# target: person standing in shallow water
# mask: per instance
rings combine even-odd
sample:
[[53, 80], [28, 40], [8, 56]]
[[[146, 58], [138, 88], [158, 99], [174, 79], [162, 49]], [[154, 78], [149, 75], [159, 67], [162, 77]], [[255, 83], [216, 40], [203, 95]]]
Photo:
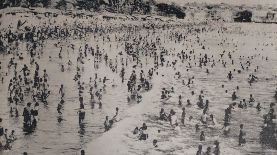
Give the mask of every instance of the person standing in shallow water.
[[81, 150], [81, 155], [85, 155], [85, 151], [83, 150]]
[[37, 126], [38, 116], [39, 104], [40, 103], [36, 102], [34, 107], [35, 108], [31, 110], [31, 115], [32, 113], [33, 119], [32, 124], [34, 128]]
[[202, 150], [202, 145], [200, 145], [198, 146], [198, 150], [196, 154], [197, 155], [204, 155], [204, 152]]
[[31, 103], [30, 102], [26, 104], [28, 105], [24, 108], [23, 112], [24, 122], [24, 127], [30, 126], [31, 124]]
[[104, 123], [105, 131], [105, 132], [109, 130], [110, 128], [110, 126], [108, 117], [107, 115]]
[[84, 105], [82, 104], [80, 104], [80, 108], [78, 112], [79, 116], [79, 124], [83, 123], [85, 116], [85, 112]]
[[230, 81], [233, 77], [232, 72], [230, 71], [227, 76]]
[[200, 141], [205, 141], [205, 136], [204, 131], [201, 131], [200, 137]]
[[239, 146], [241, 146], [246, 143], [245, 137], [244, 137], [246, 134], [243, 129], [243, 124], [241, 124], [240, 127], [239, 140]]
[[185, 123], [185, 115], [186, 117], [185, 107], [182, 108], [181, 122], [184, 126]]
[[0, 135], [1, 137], [4, 133], [4, 129], [2, 125], [2, 118], [0, 118]]
[[161, 108], [160, 113], [160, 120], [162, 120], [166, 121], [167, 119], [167, 115], [164, 110], [165, 109]]
[[220, 155], [220, 151], [219, 142], [216, 140], [214, 143], [214, 152], [213, 150], [214, 155]]
[[205, 155], [212, 155], [211, 151], [211, 147], [208, 147], [206, 153], [205, 151]]
[[143, 123], [142, 127], [139, 129], [139, 140], [146, 140], [148, 138], [148, 134], [146, 133], [147, 127], [146, 123]]

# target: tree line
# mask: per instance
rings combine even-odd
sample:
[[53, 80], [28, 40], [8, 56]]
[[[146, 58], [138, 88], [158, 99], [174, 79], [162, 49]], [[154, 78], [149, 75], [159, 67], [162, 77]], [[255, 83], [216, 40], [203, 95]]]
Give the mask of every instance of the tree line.
[[151, 4], [152, 6], [155, 2], [152, 0], [145, 2], [142, 0], [0, 0], [0, 9], [3, 9], [9, 7], [22, 7], [26, 8], [33, 7], [44, 7], [46, 8], [51, 7], [53, 8], [67, 10], [69, 5], [70, 5], [77, 9], [84, 10], [95, 11], [99, 10], [99, 9], [102, 5], [110, 11], [119, 12], [125, 13], [126, 11], [130, 13], [137, 12], [146, 14], [150, 13], [151, 9]]

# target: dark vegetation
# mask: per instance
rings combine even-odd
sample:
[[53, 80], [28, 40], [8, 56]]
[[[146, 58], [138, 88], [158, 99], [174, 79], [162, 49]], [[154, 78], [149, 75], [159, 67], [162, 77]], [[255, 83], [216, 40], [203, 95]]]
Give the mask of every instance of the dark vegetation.
[[161, 3], [156, 5], [159, 12], [161, 12], [166, 15], [176, 15], [177, 18], [184, 19], [184, 18], [186, 14], [182, 11], [183, 10], [173, 5], [163, 4], [165, 3]]
[[66, 10], [67, 10], [69, 5], [71, 5], [75, 8], [79, 10], [98, 11], [101, 6], [108, 10], [108, 11], [115, 12], [126, 13], [126, 11], [131, 14], [135, 12], [146, 14], [149, 14], [151, 10], [151, 5], [155, 2], [149, 1], [151, 2], [144, 2], [141, 0], [58, 0], [54, 2], [50, 0], [0, 0], [0, 9], [3, 9], [9, 7], [22, 7], [26, 8], [33, 7], [53, 7], [57, 9]]
[[153, 0], [146, 0], [148, 1], [140, 0], [58, 0], [53, 2], [52, 0], [0, 0], [0, 9], [11, 7], [22, 7], [26, 8], [35, 7], [43, 7], [47, 8], [50, 7], [62, 10], [75, 9], [79, 10], [94, 11], [99, 11], [100, 9], [104, 9], [110, 12], [116, 13], [133, 14], [145, 14], [143, 15], [151, 14], [152, 10], [157, 10], [159, 14], [166, 16], [174, 15], [178, 18], [183, 19], [186, 15], [182, 9], [174, 5], [164, 4], [165, 3], [158, 4]]
[[234, 21], [237, 22], [251, 22], [252, 20], [251, 21], [252, 16], [252, 12], [251, 12], [247, 10], [243, 10], [245, 11], [241, 11], [236, 13], [236, 17], [234, 17]]

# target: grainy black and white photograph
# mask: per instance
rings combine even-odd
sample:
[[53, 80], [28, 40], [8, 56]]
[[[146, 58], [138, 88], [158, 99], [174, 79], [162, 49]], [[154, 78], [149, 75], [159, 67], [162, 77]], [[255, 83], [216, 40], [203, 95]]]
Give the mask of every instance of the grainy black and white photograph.
[[277, 155], [277, 150], [277, 38], [277, 0], [272, 0], [0, 0], [0, 155]]

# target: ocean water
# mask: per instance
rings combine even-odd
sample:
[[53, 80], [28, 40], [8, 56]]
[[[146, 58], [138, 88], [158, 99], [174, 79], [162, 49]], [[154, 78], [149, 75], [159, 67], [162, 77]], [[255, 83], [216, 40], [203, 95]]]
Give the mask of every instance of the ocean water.
[[[120, 59], [127, 60], [128, 64], [125, 78], [129, 77], [136, 64], [124, 51], [125, 41], [118, 41], [114, 40], [115, 35], [126, 38], [127, 32], [119, 31], [107, 34], [112, 38], [111, 42], [102, 40], [102, 36], [93, 37], [93, 35], [88, 35], [85, 40], [74, 39], [60, 40], [46, 40], [38, 63], [41, 69], [47, 69], [51, 94], [48, 100], [48, 105], [40, 104], [38, 127], [32, 134], [26, 135], [22, 132], [23, 121], [22, 116], [18, 119], [10, 117], [7, 97], [8, 82], [12, 74], [5, 66], [12, 55], [0, 55], [4, 72], [9, 72], [3, 84], [0, 84], [0, 94], [1, 104], [0, 115], [6, 128], [15, 130], [18, 138], [13, 144], [12, 150], [0, 153], [10, 155], [19, 154], [25, 151], [31, 154], [79, 154], [80, 149], [84, 149], [90, 154], [108, 154], [111, 150], [118, 154], [195, 154], [199, 143], [199, 133], [195, 133], [194, 126], [199, 120], [202, 111], [195, 106], [198, 95], [203, 89], [205, 98], [210, 100], [209, 113], [213, 113], [218, 122], [223, 125], [224, 110], [231, 102], [231, 93], [236, 90], [236, 86], [240, 87], [236, 94], [240, 97], [236, 102], [243, 99], [248, 99], [251, 93], [255, 99], [254, 107], [259, 101], [263, 108], [261, 112], [257, 112], [255, 108], [251, 107], [243, 110], [237, 108], [233, 110], [231, 121], [231, 132], [229, 137], [224, 137], [221, 129], [200, 128], [205, 131], [207, 140], [203, 143], [204, 149], [212, 145], [214, 140], [220, 140], [221, 152], [225, 154], [231, 154], [235, 152], [239, 154], [277, 154], [276, 150], [266, 147], [259, 142], [259, 135], [263, 122], [262, 115], [267, 113], [271, 102], [275, 102], [273, 97], [277, 84], [276, 80], [277, 76], [276, 25], [225, 23], [210, 23], [206, 25], [185, 25], [171, 28], [167, 30], [158, 29], [154, 31], [143, 29], [137, 32], [128, 34], [132, 37], [141, 35], [144, 41], [153, 42], [158, 38], [162, 38], [157, 48], [158, 53], [165, 49], [170, 54], [164, 57], [170, 62], [177, 60], [175, 67], [159, 67], [152, 80], [153, 89], [142, 93], [142, 103], [127, 103], [128, 95], [126, 81], [122, 84], [119, 74], [121, 67]], [[100, 50], [105, 51], [114, 64], [118, 56], [118, 73], [114, 73], [103, 62], [97, 70], [93, 68], [93, 56], [88, 56], [83, 66], [82, 80], [85, 84], [84, 97], [86, 116], [84, 124], [79, 127], [77, 114], [79, 106], [77, 85], [73, 80], [76, 69], [76, 62], [79, 46], [83, 49], [86, 43], [95, 48], [97, 44]], [[164, 108], [168, 113], [171, 108], [175, 110], [180, 120], [181, 109], [178, 105], [178, 95], [182, 95], [184, 105], [187, 99], [191, 100], [193, 106], [186, 109], [187, 115], [193, 117], [192, 123], [187, 121], [186, 126], [181, 126], [181, 133], [176, 134], [167, 122], [162, 122], [157, 120], [160, 108]], [[99, 109], [97, 103], [93, 109], [89, 97], [89, 90], [88, 83], [90, 77], [94, 77], [96, 72], [101, 79], [105, 76], [109, 79], [103, 95], [103, 108]], [[211, 69], [210, 64], [201, 68], [193, 64], [198, 61], [199, 55], [205, 53], [209, 56], [213, 55], [215, 60], [221, 59], [219, 54], [226, 50], [223, 59], [227, 64], [226, 68], [217, 60], [215, 67]], [[131, 133], [135, 126], [140, 126], [143, 121], [149, 125], [149, 140], [141, 142]], [[106, 115], [111, 116], [115, 114], [115, 107], [119, 107], [120, 119], [109, 132], [104, 133], [103, 123]], [[248, 56], [254, 56], [248, 71], [244, 71], [240, 74], [234, 73], [234, 78], [230, 82], [227, 78], [227, 73], [231, 70], [240, 68], [240, 62], [245, 64]], [[139, 58], [143, 67], [137, 66], [134, 70], [147, 72], [149, 68], [153, 67], [153, 58], [141, 54]], [[196, 60], [191, 60], [192, 68], [188, 68], [188, 60], [183, 63], [177, 58], [177, 53], [183, 51], [187, 53], [191, 50], [195, 51]], [[65, 100], [63, 114], [59, 115], [56, 109], [60, 100], [58, 92], [61, 83], [65, 85]], [[238, 147], [239, 123], [245, 125], [247, 145]], [[174, 87], [174, 92], [169, 100], [163, 101], [160, 98], [162, 88], [169, 88]], [[19, 51], [24, 53], [24, 61], [17, 60], [19, 66], [30, 62], [25, 47], [27, 43], [20, 43]], [[187, 39], [179, 42], [171, 38], [171, 33], [183, 33]], [[246, 79], [252, 72], [259, 78], [258, 82], [250, 86]], [[74, 65], [64, 72], [60, 72], [61, 64], [66, 64], [70, 59]], [[182, 85], [182, 80], [187, 81], [188, 77], [194, 76], [194, 83], [189, 87]], [[193, 31], [188, 34], [188, 28], [206, 28], [206, 32], [198, 34]], [[159, 148], [153, 148], [151, 139], [158, 139]], [[31, 100], [30, 96], [26, 96], [25, 102], [18, 107], [21, 115], [24, 103]], [[58, 59], [59, 48], [63, 47], [63, 59]], [[181, 78], [177, 80], [174, 75], [178, 70], [181, 74]], [[227, 55], [228, 51], [232, 53], [233, 65]], [[67, 46], [73, 43], [76, 47], [74, 51]], [[217, 31], [224, 28], [228, 29], [221, 34]], [[259, 69], [255, 74], [253, 70], [258, 65]], [[210, 74], [204, 73], [208, 67]], [[59, 47], [53, 45], [60, 41]], [[195, 91], [195, 95], [191, 96], [191, 91]], [[35, 65], [30, 70], [34, 71]], [[143, 40], [138, 46], [142, 46]], [[49, 62], [49, 56], [53, 58]], [[117, 54], [123, 52], [122, 56]], [[238, 58], [245, 55], [243, 59]], [[201, 49], [204, 44], [205, 49]], [[264, 57], [268, 57], [267, 62]], [[161, 129], [161, 133], [156, 132]], [[197, 43], [198, 37], [200, 43]]]

